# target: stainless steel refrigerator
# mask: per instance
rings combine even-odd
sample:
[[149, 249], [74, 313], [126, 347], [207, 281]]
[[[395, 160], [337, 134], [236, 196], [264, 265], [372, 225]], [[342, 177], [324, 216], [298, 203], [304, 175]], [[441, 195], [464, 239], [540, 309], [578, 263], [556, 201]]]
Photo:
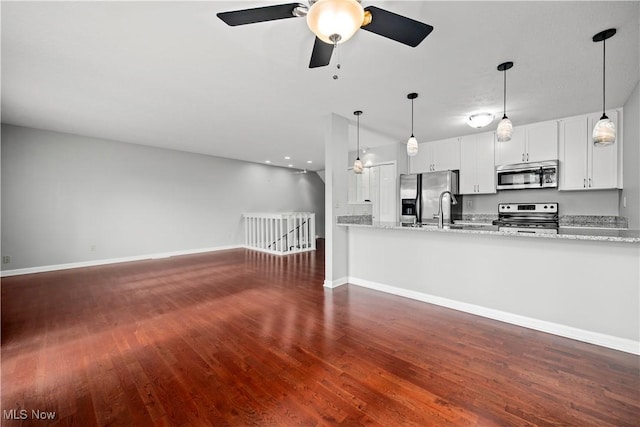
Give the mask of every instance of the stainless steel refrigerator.
[[458, 195], [458, 171], [441, 171], [419, 174], [400, 174], [400, 216], [402, 224], [407, 225], [429, 223], [436, 223], [439, 206], [440, 195], [445, 191], [449, 191], [455, 195], [458, 201], [457, 205], [452, 205], [449, 195], [443, 196], [443, 214], [445, 223], [450, 223], [456, 219], [461, 219], [462, 213], [462, 197]]

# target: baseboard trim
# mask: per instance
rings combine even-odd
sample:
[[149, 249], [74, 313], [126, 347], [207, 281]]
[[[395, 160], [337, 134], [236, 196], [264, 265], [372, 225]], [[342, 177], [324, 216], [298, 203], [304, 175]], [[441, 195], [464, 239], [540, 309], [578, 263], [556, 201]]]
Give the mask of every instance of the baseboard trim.
[[349, 283], [348, 279], [347, 277], [343, 277], [335, 280], [331, 280], [325, 279], [323, 285], [326, 289], [327, 288], [333, 289], [346, 284]]
[[640, 343], [632, 340], [613, 336], [537, 319], [476, 305], [449, 299], [379, 283], [352, 277], [348, 277], [348, 283], [359, 286], [440, 306], [519, 326], [600, 346], [633, 354], [640, 355]]
[[63, 270], [112, 264], [136, 261], [167, 258], [176, 256], [197, 254], [202, 253], [219, 251], [233, 249], [243, 248], [243, 245], [230, 245], [224, 246], [187, 250], [166, 252], [126, 257], [86, 261], [53, 265], [6, 270], [0, 271], [0, 277], [7, 277], [30, 274]]

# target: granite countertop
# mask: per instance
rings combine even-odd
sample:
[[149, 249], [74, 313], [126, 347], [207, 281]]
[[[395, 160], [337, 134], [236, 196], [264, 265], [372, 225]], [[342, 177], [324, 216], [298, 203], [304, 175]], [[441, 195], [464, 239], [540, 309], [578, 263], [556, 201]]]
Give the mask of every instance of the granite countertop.
[[501, 231], [489, 222], [482, 221], [464, 220], [445, 228], [439, 229], [436, 224], [427, 224], [420, 227], [403, 226], [399, 223], [371, 222], [371, 216], [362, 215], [355, 218], [353, 222], [348, 221], [352, 216], [337, 217], [337, 223], [342, 226], [355, 227], [404, 230], [420, 232], [440, 232], [451, 233], [484, 234], [533, 238], [584, 240], [635, 243], [640, 243], [640, 230], [631, 230], [623, 228], [592, 226], [563, 226], [562, 222], [557, 234], [543, 234], [513, 233]]

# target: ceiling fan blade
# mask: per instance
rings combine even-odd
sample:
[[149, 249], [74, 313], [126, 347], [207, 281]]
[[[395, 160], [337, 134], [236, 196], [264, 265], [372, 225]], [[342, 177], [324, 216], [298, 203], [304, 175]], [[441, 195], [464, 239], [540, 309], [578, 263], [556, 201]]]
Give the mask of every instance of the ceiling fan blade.
[[314, 44], [311, 58], [309, 68], [314, 68], [318, 67], [327, 66], [330, 62], [332, 54], [334, 49], [334, 45], [325, 43], [316, 36]]
[[293, 13], [294, 9], [299, 6], [299, 3], [291, 3], [285, 4], [248, 9], [217, 13], [217, 16], [226, 23], [231, 26], [243, 25], [274, 20], [277, 20], [296, 17]]
[[373, 6], [365, 7], [365, 10], [371, 13], [372, 18], [371, 23], [360, 28], [399, 42], [412, 47], [415, 47], [423, 41], [432, 31], [433, 27], [429, 25]]

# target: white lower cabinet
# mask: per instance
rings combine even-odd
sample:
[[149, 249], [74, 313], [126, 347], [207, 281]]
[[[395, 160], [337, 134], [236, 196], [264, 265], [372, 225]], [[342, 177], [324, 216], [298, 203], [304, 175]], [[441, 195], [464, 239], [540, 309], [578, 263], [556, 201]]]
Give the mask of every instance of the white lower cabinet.
[[560, 160], [559, 169], [560, 175], [559, 190], [590, 190], [622, 188], [619, 170], [619, 152], [622, 142], [622, 133], [619, 126], [618, 111], [607, 112], [608, 117], [616, 124], [617, 138], [613, 144], [605, 146], [595, 145], [592, 140], [592, 134], [593, 128], [602, 114], [594, 114], [579, 116], [561, 120], [560, 125]]
[[459, 194], [485, 194], [496, 193], [496, 187], [494, 161], [495, 150], [494, 137], [494, 132], [485, 133], [467, 136], [460, 138], [460, 161]]

